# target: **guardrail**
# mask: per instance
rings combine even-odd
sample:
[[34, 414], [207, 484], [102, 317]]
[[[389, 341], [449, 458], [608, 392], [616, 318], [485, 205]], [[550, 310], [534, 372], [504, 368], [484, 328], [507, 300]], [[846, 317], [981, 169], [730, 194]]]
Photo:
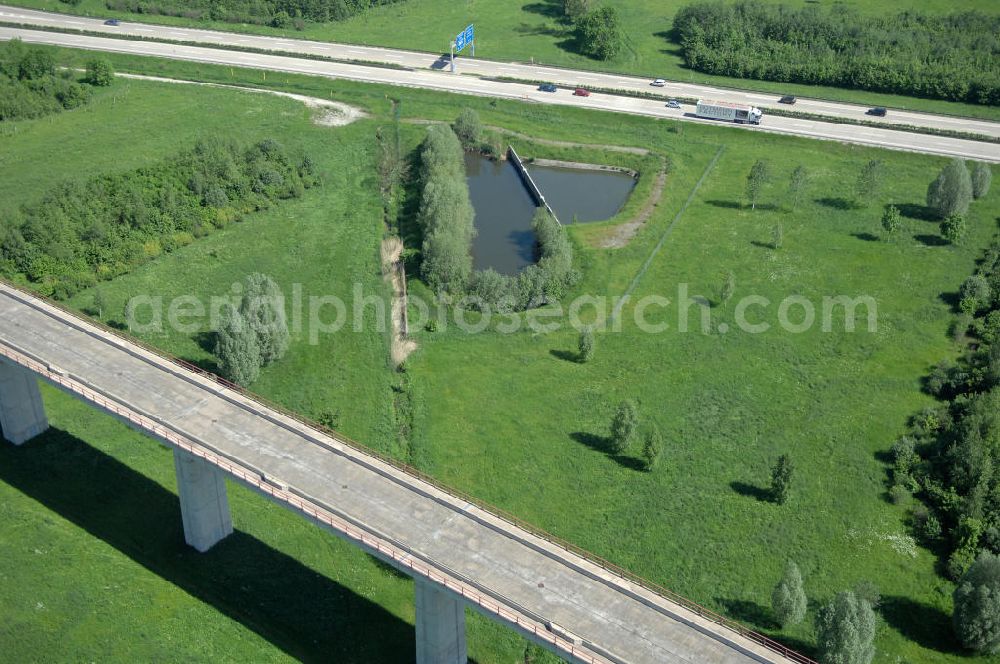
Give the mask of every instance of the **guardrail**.
[[537, 205], [545, 208], [555, 221], [561, 225], [561, 223], [553, 210], [528, 172], [521, 159], [512, 146], [508, 145], [508, 153], [515, 168], [528, 189], [530, 193], [535, 200]]
[[[0, 284], [43, 302], [79, 321], [97, 328], [123, 341], [139, 347], [165, 361], [171, 362], [237, 393], [247, 399], [281, 414], [320, 433], [391, 466], [453, 497], [474, 505], [485, 512], [587, 561], [622, 579], [634, 584], [690, 611], [698, 616], [733, 632], [798, 664], [817, 664], [815, 661], [768, 637], [752, 630], [666, 588], [644, 578], [525, 521], [497, 507], [445, 484], [411, 466], [359, 443], [249, 391], [215, 374], [184, 360], [169, 355], [98, 321], [83, 317], [78, 313], [50, 299], [42, 297], [25, 288], [0, 279]], [[263, 482], [262, 490], [272, 495], [287, 494]], [[212, 456], [185, 443], [182, 447], [200, 457]], [[50, 374], [48, 367], [26, 358], [41, 369], [40, 373]], [[232, 463], [219, 457], [222, 462], [215, 465], [235, 467]], [[168, 431], [161, 425], [150, 422], [157, 430]], [[0, 347], [0, 352], [6, 355], [10, 352]], [[545, 635], [559, 639], [544, 629]], [[102, 401], [109, 401], [95, 392]], [[492, 605], [500, 607], [493, 599]]]

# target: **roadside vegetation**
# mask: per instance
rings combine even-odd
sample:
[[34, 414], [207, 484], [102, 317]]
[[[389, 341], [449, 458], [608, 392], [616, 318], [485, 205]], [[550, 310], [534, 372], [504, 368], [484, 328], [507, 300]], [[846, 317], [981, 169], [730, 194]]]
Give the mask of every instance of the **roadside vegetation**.
[[[104, 0], [108, 9], [123, 11], [138, 14], [172, 16], [198, 20], [203, 19], [228, 23], [265, 25], [280, 28], [304, 29], [306, 21], [322, 23], [333, 21], [341, 21], [379, 6], [393, 4], [404, 0], [228, 0], [222, 2], [212, 2], [208, 0]], [[80, 0], [59, 0], [68, 5], [75, 6], [80, 4]]]
[[288, 154], [282, 145], [270, 138], [251, 145], [208, 139], [169, 159], [129, 172], [100, 176], [87, 181], [66, 181], [55, 186], [37, 202], [26, 204], [17, 212], [0, 215], [0, 273], [8, 279], [29, 281], [44, 295], [62, 299], [97, 283], [126, 273], [139, 264], [186, 245], [216, 229], [243, 219], [244, 215], [265, 209], [277, 200], [302, 196], [316, 181], [311, 160], [306, 156]]
[[66, 70], [57, 71], [53, 57], [49, 51], [36, 47], [25, 46], [20, 40], [11, 40], [0, 46], [0, 122], [36, 118], [61, 111], [79, 108], [90, 100], [92, 86], [108, 86], [113, 82], [114, 72], [105, 58], [94, 58], [88, 62], [87, 75], [81, 80], [76, 72]]
[[840, 7], [828, 9], [742, 1], [731, 4], [701, 1], [683, 6], [674, 18], [674, 26], [686, 66], [698, 71], [729, 77], [831, 86], [987, 105], [1000, 104], [1000, 15], [969, 11], [935, 16], [911, 10], [893, 15], [872, 16]]
[[[403, 461], [417, 448], [422, 470], [815, 657], [823, 653], [874, 653], [874, 661], [986, 662], [965, 650], [952, 625], [956, 607], [969, 616], [970, 644], [987, 641], [970, 598], [994, 579], [989, 562], [960, 586], [937, 573], [938, 551], [911, 535], [907, 505], [888, 497], [886, 444], [905, 434], [907, 418], [936, 402], [919, 388], [928, 366], [961, 353], [944, 331], [955, 316], [954, 297], [993, 241], [1000, 199], [989, 189], [967, 207], [963, 242], [947, 243], [926, 193], [949, 160], [713, 127], [469, 97], [460, 100], [489, 124], [548, 139], [647, 147], [672, 159], [664, 197], [635, 237], [619, 250], [596, 249], [614, 223], [578, 224], [565, 229], [581, 279], [563, 295], [619, 296], [635, 282], [616, 331], [589, 308], [582, 313], [593, 339], [576, 330], [464, 333], [451, 325], [412, 332], [420, 347], [396, 374], [372, 306], [361, 331], [349, 327], [314, 344], [294, 329], [284, 358], [262, 368], [253, 390]], [[49, 389], [45, 392], [55, 430], [21, 448], [0, 448], [0, 501], [4, 506], [5, 558], [20, 571], [13, 583], [0, 585], [0, 641], [17, 660], [46, 648], [57, 658], [216, 657], [392, 662], [413, 658], [411, 584], [304, 522], [237, 487], [231, 489], [237, 533], [206, 557], [183, 551], [169, 453], [117, 423]], [[271, 136], [294, 154], [307, 149], [324, 184], [70, 297], [69, 304], [114, 323], [133, 293], [221, 295], [254, 271], [266, 274], [286, 293], [297, 283], [308, 293], [348, 295], [356, 280], [370, 293], [385, 292], [378, 257], [384, 207], [377, 129], [399, 112], [401, 153], [415, 151], [428, 133], [406, 119], [456, 120], [455, 96], [271, 73], [110, 55], [115, 69], [274, 87], [362, 104], [375, 118], [337, 129], [316, 127], [295, 102], [236, 92], [137, 82], [115, 105], [95, 94], [93, 114], [63, 114], [25, 124], [4, 141], [10, 160], [0, 162], [0, 188], [6, 210], [33, 204], [65, 178], [128, 172], [169, 158], [210, 131], [251, 144]], [[855, 330], [723, 334], [739, 299], [752, 293], [777, 303], [792, 293], [819, 303], [824, 295], [871, 295], [879, 303], [878, 330], [868, 332], [862, 307]], [[469, 621], [470, 656], [479, 663], [546, 660], [512, 633], [471, 614]], [[196, 331], [136, 332], [144, 341], [217, 372], [210, 327]], [[654, 293], [675, 300], [680, 283], [707, 297], [689, 306], [691, 330], [679, 334], [676, 308], [651, 307], [647, 320], [672, 326], [662, 334], [646, 334], [634, 324], [635, 300]], [[400, 374], [406, 378], [410, 448], [401, 445], [392, 392]], [[889, 204], [902, 220], [889, 243], [873, 233]], [[758, 160], [769, 165], [750, 204], [746, 178]], [[409, 292], [434, 300], [417, 272], [410, 272]], [[391, 190], [399, 164], [388, 158], [385, 181]], [[88, 55], [60, 50], [62, 65]], [[80, 618], [79, 605], [95, 606], [93, 617]], [[756, 311], [772, 324], [773, 308]]]

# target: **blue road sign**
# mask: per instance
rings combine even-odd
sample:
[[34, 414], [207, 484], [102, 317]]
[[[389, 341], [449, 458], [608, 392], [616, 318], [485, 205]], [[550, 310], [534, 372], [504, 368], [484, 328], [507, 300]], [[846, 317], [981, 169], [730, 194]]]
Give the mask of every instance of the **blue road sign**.
[[460, 52], [462, 50], [470, 43], [474, 42], [474, 29], [472, 23], [455, 37], [455, 48], [456, 52]]

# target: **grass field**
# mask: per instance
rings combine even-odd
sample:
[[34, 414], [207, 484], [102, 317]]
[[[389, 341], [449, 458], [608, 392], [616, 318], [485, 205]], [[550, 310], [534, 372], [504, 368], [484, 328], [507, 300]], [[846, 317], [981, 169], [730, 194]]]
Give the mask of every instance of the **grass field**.
[[[687, 0], [618, 0], [606, 3], [618, 7], [628, 37], [625, 52], [612, 62], [600, 62], [577, 54], [568, 27], [560, 22], [561, 0], [513, 2], [506, 0], [468, 0], [456, 2], [441, 0], [408, 0], [400, 4], [381, 7], [339, 23], [310, 24], [302, 31], [161, 16], [148, 16], [109, 11], [102, 0], [84, 0], [75, 8], [57, 0], [12, 0], [12, 4], [33, 8], [167, 24], [199, 26], [223, 30], [273, 34], [318, 40], [378, 45], [446, 53], [450, 39], [470, 22], [476, 24], [477, 56], [495, 60], [534, 62], [584, 69], [595, 69], [777, 93], [816, 97], [859, 103], [1000, 120], [1000, 108], [828, 87], [778, 83], [712, 76], [684, 68], [679, 46], [668, 38], [674, 14]], [[988, 0], [897, 0], [879, 3], [823, 0], [809, 4], [821, 6], [850, 6], [860, 11], [883, 14], [911, 9], [932, 12], [975, 9], [995, 13], [996, 5]], [[788, 4], [801, 5], [807, 0], [791, 0]]]
[[[4, 137], [0, 177], [7, 206], [33, 200], [54, 180], [134, 167], [179, 149], [203, 133], [230, 133], [246, 140], [267, 135], [309, 150], [324, 172], [324, 186], [162, 258], [105, 286], [114, 313], [131, 294], [222, 294], [247, 271], [267, 271], [284, 287], [301, 282], [307, 292], [343, 292], [354, 280], [381, 289], [376, 256], [382, 227], [373, 174], [373, 128], [388, 121], [388, 95], [400, 97], [403, 118], [452, 119], [461, 103], [478, 108], [485, 122], [545, 138], [649, 147], [672, 162], [667, 191], [650, 222], [626, 249], [593, 250], [609, 223], [572, 228], [585, 276], [578, 292], [615, 297], [628, 288], [721, 147], [721, 155], [635, 288], [635, 298], [656, 292], [675, 300], [677, 283], [712, 298], [726, 270], [736, 274], [736, 298], [755, 292], [777, 302], [786, 296], [871, 295], [879, 302], [879, 332], [720, 334], [642, 333], [625, 307], [621, 333], [600, 333], [595, 360], [583, 366], [571, 360], [576, 334], [418, 332], [419, 348], [407, 364], [415, 415], [412, 441], [431, 474], [696, 600], [811, 653], [814, 636], [808, 623], [781, 633], [770, 622], [767, 598], [787, 557], [802, 566], [812, 607], [865, 578], [878, 583], [884, 597], [877, 663], [964, 661], [950, 635], [950, 584], [936, 576], [931, 552], [899, 546], [905, 512], [884, 499], [885, 466], [878, 456], [927, 400], [918, 385], [928, 366], [954, 351], [946, 332], [951, 313], [942, 295], [956, 291], [998, 223], [998, 191], [972, 208], [973, 235], [964, 247], [936, 246], [936, 225], [920, 217], [925, 186], [945, 160], [743, 131], [565, 109], [289, 76], [267, 84], [361, 105], [377, 117], [340, 129], [314, 127], [301, 105], [261, 95], [122, 81], [86, 109], [18, 125], [18, 132]], [[20, 661], [42, 651], [57, 659], [333, 659], [337, 661], [394, 662], [412, 658], [412, 590], [409, 583], [327, 535], [234, 486], [231, 495], [237, 534], [203, 557], [183, 547], [168, 451], [48, 389], [45, 395], [54, 430], [23, 448], [0, 447], [0, 580], [0, 649]], [[267, 369], [253, 390], [311, 416], [335, 410], [344, 434], [399, 456], [384, 335], [365, 327], [310, 346], [297, 340], [287, 358]], [[621, 398], [636, 398], [644, 423], [656, 422], [668, 441], [661, 467], [651, 473], [637, 471], [633, 454], [618, 458], [603, 451], [611, 407]], [[183, 77], [260, 84], [260, 73], [114, 55], [115, 67]], [[477, 617], [470, 622], [470, 655], [479, 663], [524, 661], [523, 641]], [[858, 168], [873, 156], [886, 160], [889, 175], [882, 199], [864, 210], [845, 203]], [[760, 500], [770, 462], [785, 452], [797, 465], [792, 499], [782, 508]], [[741, 207], [744, 176], [755, 158], [768, 158], [777, 176], [755, 212]], [[909, 214], [907, 231], [892, 244], [872, 239], [882, 203], [897, 203]], [[795, 213], [779, 207], [789, 171], [800, 162], [812, 172], [809, 196]], [[211, 359], [199, 339], [173, 333], [144, 339], [177, 355], [207, 364]], [[785, 228], [782, 249], [766, 247], [775, 223]], [[732, 320], [731, 306], [713, 309], [713, 327]], [[415, 146], [423, 129], [404, 125], [405, 144]], [[82, 293], [71, 304], [89, 308], [91, 294]]]

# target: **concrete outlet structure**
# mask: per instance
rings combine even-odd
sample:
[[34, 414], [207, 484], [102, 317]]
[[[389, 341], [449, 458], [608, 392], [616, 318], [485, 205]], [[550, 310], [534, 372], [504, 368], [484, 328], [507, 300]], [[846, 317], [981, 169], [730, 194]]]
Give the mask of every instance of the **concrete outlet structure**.
[[415, 577], [416, 664], [466, 664], [467, 660], [465, 621], [465, 607], [461, 601], [435, 584], [426, 581]]
[[4, 438], [17, 446], [46, 430], [48, 425], [36, 377], [30, 372], [16, 365], [0, 360], [0, 426]]
[[220, 470], [203, 459], [180, 449], [174, 448], [174, 459], [178, 492], [180, 499], [185, 542], [200, 552], [205, 552], [233, 531], [224, 477]]

